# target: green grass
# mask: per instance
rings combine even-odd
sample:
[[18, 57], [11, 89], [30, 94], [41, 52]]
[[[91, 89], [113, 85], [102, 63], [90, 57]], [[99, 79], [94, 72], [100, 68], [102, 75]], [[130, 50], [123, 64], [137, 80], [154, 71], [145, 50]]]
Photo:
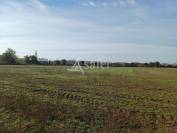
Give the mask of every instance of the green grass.
[[67, 71], [69, 67], [49, 66], [0, 66], [0, 132], [32, 133], [47, 132], [45, 133], [76, 132], [89, 132], [94, 133], [98, 132], [102, 133], [129, 132], [165, 132], [174, 132], [177, 128], [177, 69], [163, 68], [113, 68], [105, 69], [85, 70], [85, 76], [78, 72]]

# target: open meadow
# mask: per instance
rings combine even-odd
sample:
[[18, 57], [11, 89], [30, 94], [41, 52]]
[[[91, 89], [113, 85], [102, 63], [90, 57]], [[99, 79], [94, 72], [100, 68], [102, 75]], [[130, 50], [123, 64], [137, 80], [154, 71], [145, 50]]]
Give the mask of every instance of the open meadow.
[[160, 133], [173, 132], [177, 131], [177, 69], [173, 68], [123, 68], [121, 67], [117, 68], [86, 70], [84, 75], [80, 72], [68, 71], [69, 67], [59, 66], [0, 66], [0, 132], [5, 133], [77, 133], [114, 133], [127, 132], [142, 133], [158, 132]]

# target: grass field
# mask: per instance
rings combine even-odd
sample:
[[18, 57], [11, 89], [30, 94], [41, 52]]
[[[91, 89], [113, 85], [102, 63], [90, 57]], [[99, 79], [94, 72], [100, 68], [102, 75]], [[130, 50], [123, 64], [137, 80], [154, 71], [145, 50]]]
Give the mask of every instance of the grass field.
[[94, 70], [86, 70], [85, 75], [83, 75], [79, 72], [72, 72], [67, 70], [67, 67], [51, 66], [0, 66], [0, 132], [5, 133], [77, 133], [110, 133], [129, 132], [142, 133], [158, 132], [160, 133], [173, 132], [177, 131], [177, 69], [163, 68], [114, 68]]

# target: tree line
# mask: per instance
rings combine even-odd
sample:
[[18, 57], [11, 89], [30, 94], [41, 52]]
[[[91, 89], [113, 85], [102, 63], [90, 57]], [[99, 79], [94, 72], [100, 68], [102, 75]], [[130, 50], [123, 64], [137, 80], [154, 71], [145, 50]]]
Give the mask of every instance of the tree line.
[[[10, 48], [8, 48], [5, 52], [0, 55], [0, 65], [65, 65], [70, 66], [74, 65], [76, 61], [72, 60], [73, 61], [64, 59], [60, 60], [56, 60], [50, 61], [52, 60], [47, 60], [43, 61], [38, 59], [35, 55], [27, 55], [22, 58], [17, 57], [16, 52], [16, 51]], [[177, 64], [161, 64], [160, 62], [156, 61], [157, 62], [142, 63], [134, 62], [130, 63], [120, 62], [113, 62], [115, 63], [108, 62], [110, 67], [166, 67], [177, 68]], [[103, 62], [83, 61], [79, 61], [79, 63], [81, 66], [85, 66], [89, 64], [91, 64], [97, 66], [100, 64], [104, 64]]]
[[3, 52], [1, 56], [0, 54], [0, 64], [3, 65], [16, 65], [31, 64], [38, 64], [38, 60], [36, 56], [32, 55], [30, 56], [26, 56], [23, 58], [21, 58], [17, 57], [16, 52], [16, 51], [10, 48], [8, 48], [4, 53]]

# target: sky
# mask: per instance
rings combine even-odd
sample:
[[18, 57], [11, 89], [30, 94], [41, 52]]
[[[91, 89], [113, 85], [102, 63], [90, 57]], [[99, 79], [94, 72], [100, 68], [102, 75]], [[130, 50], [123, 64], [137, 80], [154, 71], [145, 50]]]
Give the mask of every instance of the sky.
[[159, 61], [163, 63], [177, 63], [177, 0], [0, 0], [0, 55], [8, 48], [13, 48], [19, 57], [34, 54], [34, 50], [38, 50], [39, 58], [58, 59], [70, 59], [106, 61], [129, 62], [144, 62]]

